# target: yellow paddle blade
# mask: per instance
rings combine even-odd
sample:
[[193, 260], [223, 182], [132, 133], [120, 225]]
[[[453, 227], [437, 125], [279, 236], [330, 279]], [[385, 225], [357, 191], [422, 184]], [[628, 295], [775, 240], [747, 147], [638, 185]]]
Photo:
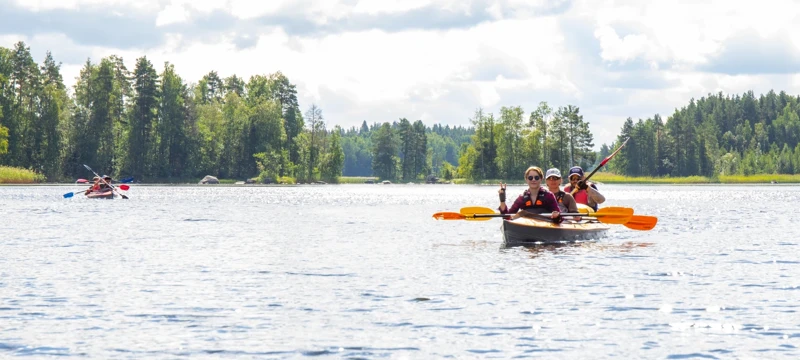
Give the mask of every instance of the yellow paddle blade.
[[585, 204], [582, 204], [578, 203], [577, 206], [579, 212], [584, 213], [591, 214], [595, 212], [594, 209]]
[[626, 207], [621, 207], [614, 206], [608, 207], [601, 208], [597, 211], [592, 214], [592, 216], [618, 215], [633, 215], [634, 211], [632, 208]]
[[634, 211], [632, 208], [622, 207], [607, 207], [599, 209], [592, 215], [598, 217], [599, 221], [604, 223], [617, 224], [624, 224], [630, 221], [633, 215]]
[[624, 224], [628, 228], [636, 230], [641, 230], [645, 231], [653, 229], [656, 225], [658, 220], [657, 217], [653, 216], [639, 215], [635, 215], [631, 217], [630, 221]]
[[633, 216], [634, 212], [633, 208], [625, 207], [604, 207], [606, 208], [601, 208], [597, 211], [591, 214], [591, 216], [600, 217], [607, 217], [611, 216], [618, 217]]
[[437, 220], [456, 220], [479, 221], [488, 221], [493, 217], [475, 217], [472, 215], [469, 216], [462, 214], [454, 212], [438, 212], [433, 214], [433, 218]]
[[633, 209], [625, 207], [606, 207], [600, 209], [596, 212], [590, 213], [586, 213], [587, 216], [596, 217], [599, 221], [603, 223], [614, 224], [624, 224], [630, 221], [630, 220], [633, 215]]
[[470, 207], [465, 207], [460, 209], [460, 214], [467, 216], [471, 215], [480, 214], [497, 214], [494, 210], [487, 207], [484, 207], [472, 206]]
[[577, 204], [578, 211], [582, 213], [588, 214], [591, 216], [595, 216], [595, 215], [604, 213], [607, 214], [633, 214], [634, 212], [633, 208], [625, 207], [613, 206], [601, 208], [596, 212], [590, 207], [584, 204]]

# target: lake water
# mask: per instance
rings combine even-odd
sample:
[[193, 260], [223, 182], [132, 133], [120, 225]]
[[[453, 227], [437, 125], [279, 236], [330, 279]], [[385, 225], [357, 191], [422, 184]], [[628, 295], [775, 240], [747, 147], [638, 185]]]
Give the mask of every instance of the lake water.
[[[62, 356], [108, 359], [197, 357], [202, 358], [507, 358], [526, 357], [569, 358], [797, 358], [800, 354], [800, 230], [793, 210], [800, 199], [800, 187], [777, 185], [741, 186], [600, 186], [610, 205], [633, 207], [636, 214], [658, 216], [659, 224], [651, 231], [635, 231], [616, 224], [600, 242], [553, 249], [501, 248], [500, 221], [436, 221], [430, 216], [436, 211], [455, 211], [467, 205], [497, 207], [496, 187], [461, 185], [337, 185], [269, 187], [219, 186], [134, 186], [127, 192], [130, 200], [87, 200], [81, 195], [66, 199], [61, 194], [82, 188], [70, 186], [0, 186], [0, 358]], [[524, 188], [508, 186], [511, 200]]]

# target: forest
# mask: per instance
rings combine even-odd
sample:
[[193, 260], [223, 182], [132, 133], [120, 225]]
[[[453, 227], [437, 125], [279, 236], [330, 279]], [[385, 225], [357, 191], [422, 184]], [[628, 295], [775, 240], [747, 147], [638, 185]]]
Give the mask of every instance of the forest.
[[[757, 97], [751, 90], [741, 95], [727, 96], [721, 93], [697, 99], [690, 99], [689, 105], [677, 110], [664, 121], [657, 113], [650, 119], [633, 121], [630, 117], [624, 122], [617, 142], [631, 136], [630, 141], [608, 166], [610, 171], [629, 176], [677, 177], [698, 175], [712, 177], [723, 175], [792, 174], [800, 173], [800, 97], [772, 91]], [[601, 154], [609, 153], [609, 147], [602, 147]]]
[[133, 176], [143, 182], [187, 182], [211, 175], [227, 179], [254, 179], [260, 182], [338, 182], [341, 177], [372, 177], [395, 181], [421, 181], [433, 177], [448, 180], [458, 178], [475, 182], [498, 179], [519, 179], [527, 166], [556, 167], [563, 171], [576, 164], [590, 169], [628, 137], [632, 139], [604, 170], [622, 175], [664, 177], [771, 174], [793, 174], [800, 171], [800, 98], [781, 92], [755, 96], [752, 91], [739, 95], [709, 94], [677, 110], [664, 120], [658, 113], [647, 119], [625, 119], [616, 142], [596, 148], [588, 123], [575, 105], [552, 107], [545, 101], [529, 112], [519, 106], [503, 106], [496, 115], [477, 108], [466, 126], [430, 125], [400, 116], [389, 121], [362, 120], [360, 127], [327, 126], [323, 110], [315, 104], [299, 107], [295, 85], [280, 71], [244, 79], [234, 75], [222, 78], [213, 70], [195, 82], [180, 78], [173, 64], [165, 63], [160, 74], [146, 56], [136, 59], [130, 71], [121, 57], [111, 55], [95, 63], [88, 58], [72, 88], [65, 87], [59, 65], [48, 51], [42, 63], [37, 65], [25, 43], [19, 41], [12, 49], [0, 47], [0, 165], [33, 170], [52, 182], [70, 181], [87, 175], [82, 163], [115, 176]]

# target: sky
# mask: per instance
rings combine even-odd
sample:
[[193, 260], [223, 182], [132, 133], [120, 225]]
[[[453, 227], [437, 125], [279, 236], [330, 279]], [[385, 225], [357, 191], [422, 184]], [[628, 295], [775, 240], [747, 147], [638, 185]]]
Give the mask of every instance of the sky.
[[38, 63], [48, 50], [59, 63], [66, 84], [71, 87], [87, 58], [96, 63], [108, 55], [120, 55], [131, 70], [137, 58], [145, 55], [160, 72], [168, 61], [186, 82], [195, 83], [213, 69], [223, 78], [234, 74], [247, 80], [250, 76], [281, 71], [297, 86], [298, 100], [303, 112], [313, 103], [322, 109], [327, 128], [339, 125], [345, 128], [406, 118], [432, 124], [468, 126], [476, 108], [498, 115], [501, 106], [521, 106], [528, 115], [543, 100], [553, 107], [577, 105], [593, 132], [595, 148], [614, 142], [626, 118], [645, 119], [657, 113], [666, 118], [691, 100], [720, 92], [732, 95], [752, 90], [758, 95], [772, 90], [800, 95], [800, 37], [790, 35], [800, 33], [800, 4], [789, 0], [764, 0], [757, 2], [684, 0], [492, 0], [41, 0], [0, 0], [0, 46], [9, 47], [24, 40]]

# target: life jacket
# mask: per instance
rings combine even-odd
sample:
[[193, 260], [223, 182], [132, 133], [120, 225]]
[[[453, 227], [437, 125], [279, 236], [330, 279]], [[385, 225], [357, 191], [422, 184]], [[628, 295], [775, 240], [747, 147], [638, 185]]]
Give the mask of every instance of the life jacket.
[[556, 193], [554, 193], [555, 197], [556, 197], [557, 203], [561, 212], [565, 212], [569, 210], [566, 207], [563, 203], [563, 199], [566, 194], [566, 192], [562, 190], [560, 190]]
[[545, 197], [549, 191], [544, 189], [545, 188], [540, 187], [537, 195], [535, 199], [531, 196], [529, 189], [526, 189], [523, 194], [523, 203], [520, 209], [528, 210], [535, 209], [545, 209], [544, 203]]
[[[589, 205], [588, 192], [585, 190], [579, 190], [573, 194], [574, 200], [575, 198], [576, 203], [582, 204]], [[565, 187], [564, 191], [568, 192], [572, 192], [571, 184]], [[588, 185], [596, 190], [598, 188], [592, 182]], [[596, 203], [592, 208], [596, 211], [599, 209]]]
[[555, 196], [558, 203], [561, 204], [563, 203], [563, 197], [564, 197], [566, 193], [562, 190], [560, 190], [556, 193], [554, 193]]

